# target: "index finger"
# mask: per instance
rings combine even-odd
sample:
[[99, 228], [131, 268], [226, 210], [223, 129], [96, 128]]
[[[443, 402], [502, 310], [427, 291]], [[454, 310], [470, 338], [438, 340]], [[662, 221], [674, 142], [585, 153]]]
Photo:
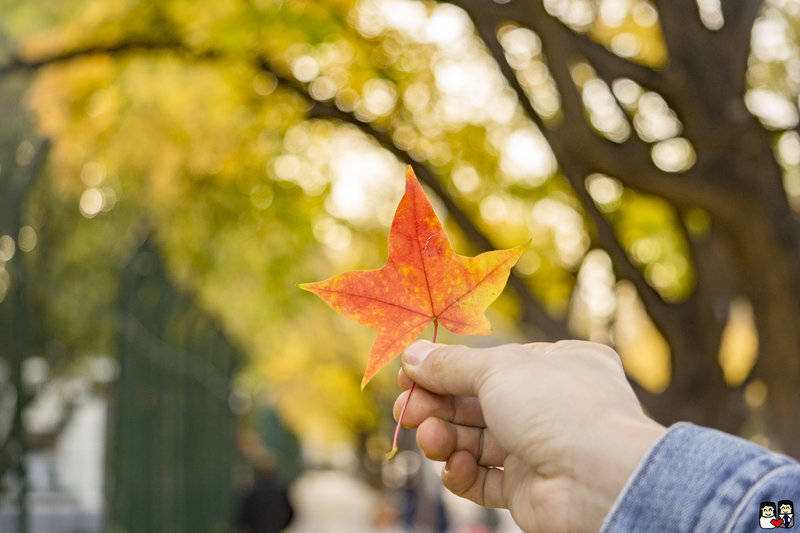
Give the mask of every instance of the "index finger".
[[[417, 385], [409, 402], [404, 416], [403, 425], [412, 428], [417, 427], [425, 418], [434, 417], [461, 425], [479, 427], [485, 427], [485, 422], [478, 398], [474, 397], [458, 397], [437, 395]], [[396, 421], [410, 391], [405, 391], [398, 396], [393, 407], [393, 414]]]

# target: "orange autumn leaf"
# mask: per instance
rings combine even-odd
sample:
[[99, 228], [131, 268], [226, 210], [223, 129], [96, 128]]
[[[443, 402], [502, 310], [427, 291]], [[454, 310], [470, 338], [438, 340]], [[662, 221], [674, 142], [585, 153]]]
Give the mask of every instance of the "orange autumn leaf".
[[502, 292], [512, 267], [524, 251], [524, 246], [503, 250], [485, 252], [475, 257], [465, 257], [454, 253], [446, 235], [410, 165], [406, 175], [406, 191], [397, 208], [388, 238], [388, 260], [384, 266], [376, 270], [346, 272], [323, 281], [299, 285], [304, 289], [316, 294], [337, 311], [359, 323], [377, 330], [378, 334], [372, 346], [362, 382], [362, 389], [382, 367], [418, 338], [428, 324], [434, 321], [456, 334], [488, 335], [492, 328], [484, 314], [485, 310]]

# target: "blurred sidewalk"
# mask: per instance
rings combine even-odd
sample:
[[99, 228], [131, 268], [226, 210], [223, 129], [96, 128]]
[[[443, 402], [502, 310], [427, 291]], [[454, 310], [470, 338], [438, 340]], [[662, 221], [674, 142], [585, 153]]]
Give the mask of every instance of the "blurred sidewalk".
[[[377, 525], [381, 521], [380, 512], [387, 504], [386, 498], [364, 482], [345, 472], [332, 470], [310, 470], [301, 476], [291, 487], [291, 497], [296, 513], [294, 522], [287, 532], [292, 533], [398, 533], [407, 531], [399, 525]], [[457, 497], [443, 490], [445, 503], [449, 516], [451, 533], [460, 533], [476, 530], [475, 526], [480, 523], [482, 508], [466, 500]], [[516, 533], [521, 531], [514, 523], [507, 511], [499, 511], [500, 525], [495, 531], [499, 533]], [[427, 468], [434, 468], [430, 463]]]
[[[100, 533], [103, 529], [103, 469], [105, 434], [106, 402], [99, 397], [89, 396], [77, 409], [52, 450], [40, 450], [28, 453], [26, 460], [29, 490], [28, 495], [28, 533]], [[0, 503], [0, 533], [13, 533], [17, 531], [17, 513], [7, 493], [16, 491], [15, 481], [10, 478], [4, 480], [6, 493]], [[36, 413], [45, 417], [48, 413]]]

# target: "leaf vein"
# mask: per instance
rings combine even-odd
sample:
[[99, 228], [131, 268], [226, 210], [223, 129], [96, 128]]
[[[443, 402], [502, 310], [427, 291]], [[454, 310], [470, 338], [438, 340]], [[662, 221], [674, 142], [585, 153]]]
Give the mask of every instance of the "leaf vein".
[[460, 296], [456, 298], [441, 311], [436, 317], [437, 318], [441, 316], [450, 309], [453, 305], [458, 304], [460, 305], [460, 300], [462, 299], [474, 291], [478, 287], [488, 278], [492, 275], [499, 269], [509, 262], [510, 257], [499, 263], [490, 271], [486, 275], [473, 285], [473, 286]]
[[352, 297], [361, 298], [378, 302], [405, 310], [432, 320], [434, 317], [426, 314], [418, 310], [393, 302], [388, 301], [369, 295], [358, 294], [350, 292], [319, 288], [315, 288], [316, 291], [329, 293], [340, 294]]

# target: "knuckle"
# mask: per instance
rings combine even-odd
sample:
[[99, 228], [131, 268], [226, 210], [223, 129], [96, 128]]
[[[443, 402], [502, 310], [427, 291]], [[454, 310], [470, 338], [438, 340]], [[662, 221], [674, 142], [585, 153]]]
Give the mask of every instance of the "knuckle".
[[621, 363], [620, 357], [616, 351], [611, 347], [605, 344], [594, 342], [584, 341], [587, 349], [598, 356], [615, 362]]
[[608, 357], [617, 358], [619, 357], [616, 351], [608, 345], [597, 342], [571, 339], [572, 340], [561, 340], [554, 343], [550, 351], [577, 350], [587, 351]]
[[601, 354], [613, 360], [618, 361], [620, 360], [620, 357], [616, 350], [609, 346], [604, 344], [595, 343], [596, 350]]
[[534, 352], [541, 351], [548, 349], [553, 346], [553, 342], [541, 341], [533, 342], [524, 344], [523, 347], [529, 350], [533, 350]]
[[587, 344], [595, 344], [590, 342], [576, 339], [563, 339], [555, 342], [552, 346], [550, 351], [556, 351], [586, 347]]

